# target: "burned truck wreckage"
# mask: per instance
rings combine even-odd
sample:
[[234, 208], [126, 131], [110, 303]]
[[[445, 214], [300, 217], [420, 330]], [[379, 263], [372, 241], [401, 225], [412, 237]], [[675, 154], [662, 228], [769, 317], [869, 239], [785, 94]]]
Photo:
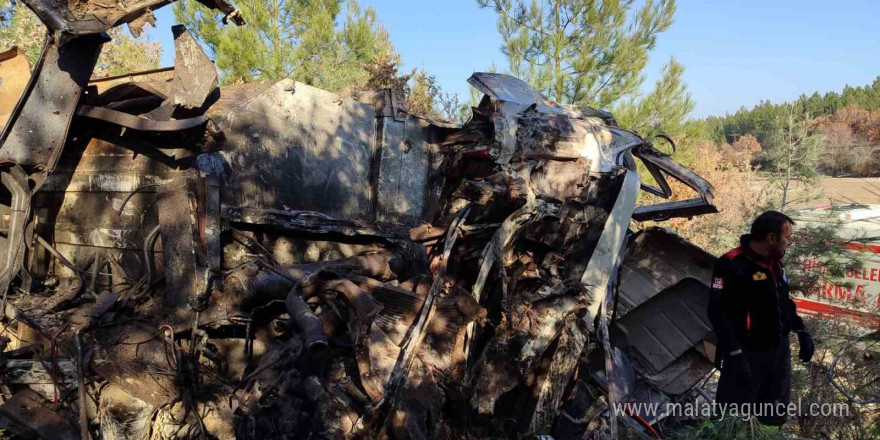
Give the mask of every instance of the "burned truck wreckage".
[[[344, 97], [289, 80], [219, 87], [216, 69], [185, 27], [175, 26], [175, 68], [90, 81], [105, 30], [128, 22], [135, 33], [165, 1], [117, 2], [114, 7], [32, 0], [25, 2], [50, 29], [43, 52], [28, 82], [7, 80], [29, 75], [15, 48], [0, 55], [1, 92], [21, 99], [3, 110], [2, 157], [2, 332], [0, 428], [24, 438], [220, 438], [519, 438], [539, 434], [578, 439], [591, 430], [616, 429], [615, 416], [646, 436], [656, 418], [610, 411], [608, 402], [681, 397], [711, 370], [710, 329], [705, 318], [706, 286], [714, 258], [659, 227], [632, 233], [630, 223], [715, 212], [712, 186], [600, 110], [568, 108], [548, 100], [517, 78], [477, 72], [468, 81], [485, 96], [462, 127], [409, 115], [397, 90], [366, 91]], [[696, 198], [637, 207], [639, 191], [670, 198], [669, 176], [695, 189]], [[236, 9], [221, 0], [211, 5], [241, 23]], [[643, 184], [636, 170], [638, 159], [658, 184]]]

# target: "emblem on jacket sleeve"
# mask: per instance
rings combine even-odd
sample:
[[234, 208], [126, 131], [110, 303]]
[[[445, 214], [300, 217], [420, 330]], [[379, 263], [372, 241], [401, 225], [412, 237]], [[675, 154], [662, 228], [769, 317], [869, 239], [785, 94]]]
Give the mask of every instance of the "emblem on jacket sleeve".
[[715, 289], [723, 289], [724, 281], [725, 280], [721, 277], [714, 277], [713, 279], [712, 288]]

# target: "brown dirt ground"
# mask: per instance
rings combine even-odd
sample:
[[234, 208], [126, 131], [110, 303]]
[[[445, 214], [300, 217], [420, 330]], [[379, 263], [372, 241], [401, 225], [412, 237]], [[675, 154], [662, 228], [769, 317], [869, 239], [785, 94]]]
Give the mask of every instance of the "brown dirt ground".
[[[825, 206], [831, 204], [837, 206], [847, 204], [853, 204], [880, 205], [880, 178], [856, 178], [852, 177], [842, 178], [822, 177], [820, 181], [822, 188], [822, 196], [813, 199], [814, 189], [806, 186], [804, 182], [798, 181], [793, 182], [789, 196], [789, 200], [794, 206], [802, 208]], [[768, 184], [768, 181], [758, 180], [757, 184]]]
[[823, 177], [821, 181], [824, 195], [820, 200], [813, 203], [822, 203], [831, 201], [835, 204], [848, 203], [871, 204], [880, 204], [880, 178], [839, 178]]

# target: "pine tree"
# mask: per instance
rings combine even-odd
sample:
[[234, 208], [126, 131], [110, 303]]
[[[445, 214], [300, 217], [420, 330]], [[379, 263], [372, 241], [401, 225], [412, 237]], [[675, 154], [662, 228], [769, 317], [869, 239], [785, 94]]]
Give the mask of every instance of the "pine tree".
[[692, 138], [694, 125], [688, 124], [686, 118], [695, 105], [682, 79], [684, 67], [673, 58], [664, 68], [661, 78], [657, 80], [654, 89], [646, 95], [637, 99], [632, 98], [617, 105], [613, 112], [621, 126], [634, 130], [645, 136], [651, 137], [661, 132], [675, 139]]
[[792, 237], [793, 243], [785, 256], [785, 267], [789, 268], [790, 287], [792, 291], [807, 295], [816, 295], [823, 282], [840, 284], [853, 289], [851, 283], [844, 282], [845, 272], [864, 268], [864, 256], [860, 253], [845, 250], [847, 244], [858, 243], [858, 236], [855, 240], [839, 237], [839, 233], [845, 226], [839, 211], [831, 210], [826, 217], [813, 224], [797, 224]]
[[633, 10], [633, 0], [610, 0], [599, 2], [584, 0], [476, 0], [479, 5], [494, 9], [498, 14], [498, 29], [504, 41], [502, 50], [508, 59], [510, 73], [524, 79], [547, 96], [560, 103], [606, 108], [622, 98], [635, 96], [643, 80], [642, 72], [648, 60], [648, 53], [654, 48], [657, 35], [670, 27], [675, 9], [675, 0], [646, 0], [638, 10]]
[[635, 7], [633, 0], [611, 0], [598, 2], [583, 0], [477, 0], [478, 5], [494, 9], [498, 14], [498, 29], [504, 41], [502, 52], [507, 56], [509, 73], [525, 80], [540, 92], [559, 103], [611, 110], [623, 127], [635, 130], [645, 137], [651, 137], [661, 133], [668, 134], [681, 148], [675, 158], [690, 163], [694, 158], [693, 138], [704, 126], [685, 122], [694, 105], [682, 78], [684, 67], [673, 58], [666, 64], [653, 90], [644, 95], [639, 92], [645, 78], [643, 72], [650, 53], [655, 47], [657, 35], [670, 27], [676, 7], [675, 0], [648, 0]]
[[410, 113], [429, 118], [437, 119], [442, 116], [436, 107], [438, 98], [442, 93], [433, 75], [429, 75], [425, 69], [421, 70], [414, 70], [411, 79], [411, 83], [407, 95], [407, 108]]
[[190, 29], [212, 54], [225, 83], [248, 82], [261, 79], [293, 78], [299, 81], [332, 91], [342, 92], [364, 87], [371, 79], [371, 73], [366, 67], [378, 60], [386, 60], [393, 51], [387, 32], [379, 22], [375, 10], [371, 8], [361, 9], [354, 0], [348, 0], [344, 18], [339, 23], [343, 5], [343, 0], [238, 0], [237, 4], [247, 25], [239, 27], [223, 25], [218, 13], [194, 1], [175, 3], [174, 10], [176, 19]]
[[790, 105], [786, 114], [770, 141], [764, 155], [764, 160], [768, 170], [779, 185], [781, 190], [781, 200], [779, 208], [784, 210], [790, 201], [788, 197], [793, 183], [798, 180], [809, 181], [818, 175], [817, 170], [822, 149], [821, 136], [814, 133], [813, 121], [808, 114], [799, 114], [795, 105]]

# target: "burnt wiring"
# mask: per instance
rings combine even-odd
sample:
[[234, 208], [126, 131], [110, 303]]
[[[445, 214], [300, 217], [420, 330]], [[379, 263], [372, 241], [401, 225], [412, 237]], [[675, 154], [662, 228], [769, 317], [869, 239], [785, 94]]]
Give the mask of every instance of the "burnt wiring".
[[126, 205], [131, 198], [136, 194], [146, 189], [151, 188], [156, 188], [160, 186], [160, 184], [154, 183], [142, 185], [129, 192], [123, 200], [118, 210], [117, 215], [121, 216]]
[[243, 243], [246, 247], [250, 247], [253, 251], [254, 248], [263, 254], [266, 259], [274, 266], [280, 265], [271, 252], [267, 250], [264, 246], [246, 234], [239, 230], [235, 228], [230, 228], [233, 232], [243, 239], [249, 243]]

